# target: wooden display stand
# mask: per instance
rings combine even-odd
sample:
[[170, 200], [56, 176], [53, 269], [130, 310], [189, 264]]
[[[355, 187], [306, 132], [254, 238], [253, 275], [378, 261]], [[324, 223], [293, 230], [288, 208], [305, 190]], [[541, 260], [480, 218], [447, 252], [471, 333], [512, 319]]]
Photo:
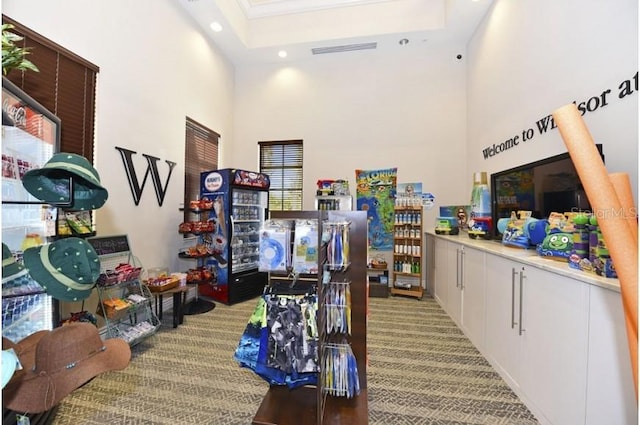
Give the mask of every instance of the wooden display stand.
[[[325, 221], [331, 222], [346, 221], [350, 222], [349, 233], [350, 264], [342, 273], [343, 277], [351, 281], [351, 306], [352, 328], [349, 340], [353, 354], [356, 358], [359, 375], [360, 393], [351, 399], [327, 395], [322, 387], [321, 371], [319, 371], [318, 385], [300, 387], [291, 390], [283, 386], [271, 386], [263, 400], [252, 422], [253, 425], [326, 425], [353, 424], [364, 425], [368, 424], [368, 413], [366, 367], [367, 351], [366, 346], [367, 324], [367, 217], [365, 211], [287, 211], [285, 212], [272, 212], [271, 219], [299, 219], [318, 220], [319, 235], [318, 246], [322, 247], [322, 228]], [[318, 302], [319, 325], [325, 322], [324, 304], [320, 296]], [[318, 366], [322, 367], [323, 361], [322, 338], [321, 334]], [[318, 275], [318, 288], [322, 283], [322, 271]], [[324, 258], [322, 252], [319, 257]]]
[[389, 288], [388, 284], [389, 270], [385, 268], [384, 269], [376, 268], [368, 268], [367, 273], [369, 289], [369, 297], [376, 298], [387, 298], [389, 295]]
[[[422, 278], [423, 273], [422, 266], [422, 218], [423, 212], [421, 207], [406, 206], [408, 207], [395, 207], [394, 242], [394, 261], [393, 284], [389, 291], [393, 295], [400, 295], [414, 297], [421, 299], [423, 295]], [[403, 282], [409, 282], [410, 286], [404, 286]]]

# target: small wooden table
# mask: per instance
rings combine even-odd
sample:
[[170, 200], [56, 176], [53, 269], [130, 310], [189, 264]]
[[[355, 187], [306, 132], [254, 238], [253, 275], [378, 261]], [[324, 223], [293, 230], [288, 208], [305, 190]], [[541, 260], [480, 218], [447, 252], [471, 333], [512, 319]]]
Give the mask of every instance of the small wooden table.
[[188, 286], [179, 286], [160, 292], [152, 292], [155, 300], [155, 310], [159, 320], [162, 321], [163, 315], [163, 295], [173, 294], [173, 327], [177, 328], [178, 325], [183, 323], [184, 317], [184, 307], [186, 300], [188, 290]]

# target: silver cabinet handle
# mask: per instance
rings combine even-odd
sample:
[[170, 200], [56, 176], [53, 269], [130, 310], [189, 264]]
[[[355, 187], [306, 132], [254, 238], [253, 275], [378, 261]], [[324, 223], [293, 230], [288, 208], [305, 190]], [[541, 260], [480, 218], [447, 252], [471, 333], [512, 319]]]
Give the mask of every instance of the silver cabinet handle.
[[511, 325], [512, 329], [514, 329], [516, 324], [515, 319], [515, 277], [517, 273], [515, 269], [516, 268], [512, 268], [512, 298], [511, 319]]
[[460, 285], [460, 278], [459, 274], [460, 266], [460, 258], [459, 260], [460, 253], [460, 249], [458, 248], [456, 248], [456, 287], [458, 288]]
[[460, 263], [460, 290], [464, 289], [464, 283], [465, 279], [464, 270], [464, 258], [465, 254], [464, 247], [460, 249], [460, 258], [461, 256]]
[[522, 319], [523, 313], [523, 281], [525, 277], [524, 274], [524, 269], [522, 269], [519, 273], [519, 285], [520, 289], [519, 300], [519, 335], [523, 335], [522, 334], [525, 330], [523, 327]]

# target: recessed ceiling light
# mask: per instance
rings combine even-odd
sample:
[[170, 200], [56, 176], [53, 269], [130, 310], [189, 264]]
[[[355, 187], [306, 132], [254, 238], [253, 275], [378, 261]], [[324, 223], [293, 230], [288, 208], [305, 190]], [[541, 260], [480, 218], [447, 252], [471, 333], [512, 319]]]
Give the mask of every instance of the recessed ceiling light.
[[283, 50], [281, 50], [278, 52], [278, 56], [281, 58], [285, 58], [287, 56], [287, 52]]
[[222, 26], [219, 22], [215, 21], [210, 24], [211, 29], [215, 32], [221, 32], [223, 28]]
[[399, 39], [399, 44], [403, 46], [408, 44], [409, 42], [409, 40], [405, 38], [404, 38], [400, 40]]

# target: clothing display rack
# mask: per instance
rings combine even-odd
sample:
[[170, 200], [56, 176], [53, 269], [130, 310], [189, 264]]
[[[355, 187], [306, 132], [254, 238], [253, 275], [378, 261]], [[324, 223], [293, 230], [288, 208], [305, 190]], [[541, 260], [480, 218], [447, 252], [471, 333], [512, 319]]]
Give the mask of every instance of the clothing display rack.
[[[367, 381], [366, 377], [367, 365], [367, 350], [366, 346], [368, 302], [367, 285], [367, 216], [365, 211], [282, 211], [271, 213], [271, 220], [318, 220], [318, 272], [317, 276], [318, 304], [318, 328], [323, 330], [319, 332], [318, 357], [318, 384], [289, 389], [287, 386], [271, 385], [252, 421], [253, 425], [324, 425], [353, 424], [364, 425], [368, 423]], [[340, 396], [341, 391], [327, 381], [325, 371], [325, 357], [334, 349], [338, 340], [343, 341], [344, 346], [351, 351], [356, 360], [359, 382], [359, 392], [348, 397]], [[348, 282], [351, 298], [350, 306], [351, 312], [350, 333], [327, 332], [327, 302], [322, 297], [330, 282]], [[330, 226], [348, 226], [348, 263], [331, 264], [331, 259], [327, 257], [327, 232]]]

